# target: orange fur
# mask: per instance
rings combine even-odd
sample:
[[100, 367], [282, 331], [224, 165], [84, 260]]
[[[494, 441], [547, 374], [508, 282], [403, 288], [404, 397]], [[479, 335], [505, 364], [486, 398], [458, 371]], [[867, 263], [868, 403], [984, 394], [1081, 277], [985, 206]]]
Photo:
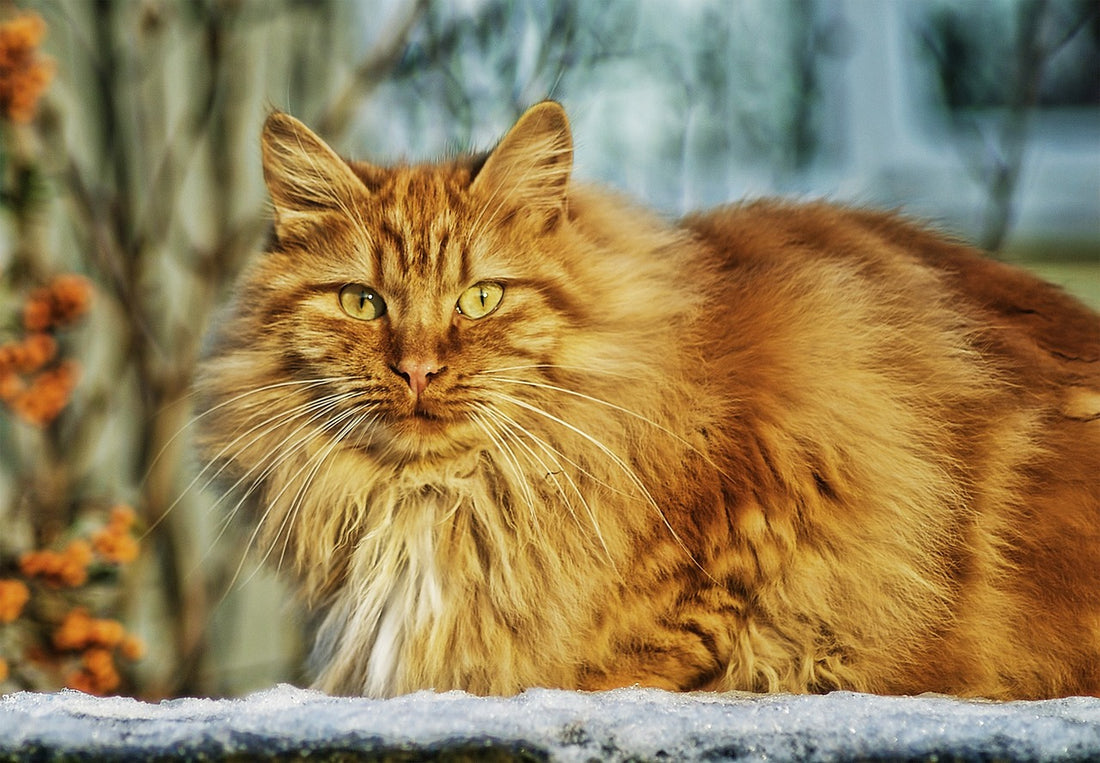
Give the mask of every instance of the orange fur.
[[[1004, 699], [1100, 692], [1100, 317], [1054, 288], [890, 215], [829, 206], [760, 202], [697, 214], [673, 226], [611, 194], [569, 182], [572, 140], [562, 108], [547, 102], [531, 109], [488, 156], [390, 170], [341, 160], [317, 137], [287, 115], [272, 114], [263, 133], [265, 175], [276, 211], [276, 242], [245, 274], [199, 381], [205, 457], [245, 492], [265, 555], [290, 570], [320, 619], [313, 661], [317, 686], [330, 692], [384, 696], [425, 688], [508, 694], [533, 686], [598, 689], [636, 684], [679, 690], [942, 692]], [[484, 281], [504, 286], [500, 306], [476, 319], [455, 308], [465, 290]], [[384, 314], [366, 321], [341, 308], [341, 290], [350, 283], [368, 312], [384, 301]]]

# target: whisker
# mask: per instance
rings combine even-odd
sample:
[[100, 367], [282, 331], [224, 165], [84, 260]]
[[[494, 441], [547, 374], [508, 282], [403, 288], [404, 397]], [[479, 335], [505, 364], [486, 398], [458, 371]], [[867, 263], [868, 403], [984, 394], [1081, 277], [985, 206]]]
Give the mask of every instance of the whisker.
[[577, 397], [606, 407], [628, 415], [649, 425], [686, 447], [701, 457], [720, 474], [728, 479], [732, 480], [731, 476], [712, 460], [708, 454], [675, 432], [660, 424], [650, 418], [624, 407], [597, 397], [563, 387], [546, 383], [498, 376], [491, 377], [497, 381], [522, 385], [558, 392]]
[[[246, 436], [256, 430], [263, 428], [262, 432], [252, 439], [246, 447], [251, 447], [271, 434], [276, 427], [309, 413], [307, 418], [283, 438], [283, 447], [268, 460], [262, 460], [247, 470], [207, 509], [208, 513], [213, 511], [244, 483], [249, 483], [248, 487], [222, 521], [220, 530], [215, 538], [215, 543], [222, 538], [232, 523], [233, 519], [247, 500], [279, 466], [292, 458], [316, 435], [316, 431], [307, 431], [295, 440], [297, 436], [316, 422], [323, 419], [352, 393], [341, 393], [302, 405], [281, 414], [276, 420], [261, 422], [236, 439]], [[249, 548], [254, 543], [270, 509], [271, 503], [248, 539], [245, 548]], [[224, 464], [207, 483], [212, 482], [229, 464]]]
[[[281, 571], [291, 534], [283, 531], [292, 525], [298, 514], [308, 489], [313, 483], [323, 465], [327, 465], [331, 470], [332, 462], [329, 457], [340, 446], [344, 443], [346, 436], [374, 412], [377, 406], [368, 406], [364, 412], [357, 408], [344, 412], [322, 426], [322, 430], [329, 428], [329, 423], [336, 424], [343, 418], [348, 419], [347, 423], [337, 432], [331, 436], [331, 440], [325, 448], [314, 455], [310, 460], [315, 463], [303, 480], [291, 503], [291, 508], [287, 511], [283, 521], [274, 535], [274, 539], [261, 561], [266, 562], [279, 537], [284, 538], [276, 568]], [[288, 480], [288, 484], [299, 476], [296, 474]]]
[[619, 373], [602, 369], [598, 369], [586, 366], [546, 363], [532, 363], [488, 369], [484, 369], [478, 372], [479, 375], [491, 375], [499, 373], [528, 370], [535, 370], [558, 369], [569, 371], [581, 372], [587, 375], [592, 375], [631, 379], [635, 377], [626, 373]]
[[[194, 417], [180, 428], [162, 447], [152, 461], [146, 473], [146, 478], [170, 446], [188, 429], [204, 418], [227, 406], [237, 403], [250, 397], [281, 388], [293, 386], [304, 386], [306, 390], [334, 382], [351, 380], [353, 377], [330, 377], [306, 380], [284, 381], [263, 386], [236, 395], [216, 405]], [[207, 463], [181, 492], [177, 498], [148, 526], [142, 537], [145, 537], [154, 530], [191, 490], [213, 464], [228, 452], [239, 440], [239, 438], [225, 447], [212, 459], [208, 459]], [[210, 480], [214, 480], [223, 469], [219, 469]]]
[[[244, 549], [251, 548], [264, 528], [272, 508], [276, 507], [285, 493], [295, 485], [300, 477], [308, 470], [309, 474], [299, 486], [289, 509], [283, 513], [283, 517], [257, 567], [257, 572], [268, 559], [297, 511], [305, 491], [323, 462], [336, 446], [341, 445], [341, 436], [331, 437], [325, 448], [309, 458], [292, 474], [285, 479], [283, 486], [276, 494], [266, 499], [267, 508], [250, 535]], [[355, 416], [359, 409], [352, 408], [324, 421], [319, 428], [299, 438], [289, 451], [283, 453], [265, 469], [252, 485], [230, 515], [230, 520], [247, 497], [270, 473], [302, 451], [319, 433], [324, 432]], [[242, 558], [229, 585], [229, 589], [236, 585], [247, 558], [247, 554], [242, 554]], [[316, 414], [298, 428], [291, 436], [329, 412], [330, 408]], [[251, 576], [243, 582], [251, 580]]]
[[491, 406], [494, 414], [515, 427], [535, 442], [554, 459], [570, 465], [596, 485], [610, 492], [623, 496], [630, 496], [631, 494], [606, 482], [576, 461], [566, 456], [563, 452], [533, 433], [495, 406]]
[[[347, 397], [353, 393], [340, 393], [340, 396], [327, 396], [315, 401], [311, 401], [281, 413], [272, 419], [261, 421], [237, 436], [212, 457], [207, 459], [207, 462], [176, 498], [146, 530], [143, 537], [148, 536], [183, 499], [217, 462], [244, 439], [258, 430], [266, 428], [270, 430], [278, 425], [313, 409], [326, 410], [335, 406], [334, 399]], [[201, 489], [209, 487], [228, 466], [230, 462], [225, 462], [208, 478]], [[248, 442], [241, 450], [246, 450], [267, 436], [262, 433]]]
[[514, 452], [494, 431], [487, 421], [479, 417], [474, 417], [473, 420], [492, 441], [496, 445], [497, 449], [509, 464], [523, 492], [523, 499], [527, 504], [532, 521], [536, 527], [541, 529], [537, 514], [536, 501], [531, 487], [524, 471], [520, 465]]
[[[560, 460], [566, 461], [583, 473], [587, 474], [581, 467], [563, 456], [551, 446], [502, 412], [489, 405], [483, 404], [479, 407], [483, 414], [496, 420], [502, 431], [512, 433], [516, 442], [523, 447], [556, 487], [566, 507], [579, 527], [581, 526], [580, 520], [557, 476], [560, 473], [570, 485], [583, 506], [597, 537], [609, 561], [614, 563], [596, 516], [581, 490], [567, 470], [561, 465]], [[547, 466], [521, 437], [514, 435], [517, 431], [530, 439], [549, 457], [555, 462], [556, 470]]]
[[609, 458], [636, 487], [649, 505], [654, 509], [662, 523], [700, 571], [713, 581], [717, 582], [696, 558], [677, 533], [644, 483], [624, 459], [595, 437], [576, 426], [538, 407], [507, 394], [493, 391], [491, 395], [556, 423], [586, 440]]

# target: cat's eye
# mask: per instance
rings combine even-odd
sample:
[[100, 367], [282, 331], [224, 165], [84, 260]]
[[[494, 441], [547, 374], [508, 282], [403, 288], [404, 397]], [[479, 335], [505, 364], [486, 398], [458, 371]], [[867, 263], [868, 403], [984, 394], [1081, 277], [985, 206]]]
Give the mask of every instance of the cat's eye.
[[386, 303], [378, 293], [370, 287], [360, 284], [350, 284], [342, 288], [339, 293], [339, 301], [342, 308], [350, 317], [360, 320], [368, 321], [378, 319], [386, 313]]
[[480, 319], [492, 313], [501, 303], [504, 293], [504, 285], [489, 281], [482, 281], [465, 290], [459, 297], [456, 308], [459, 313], [471, 319]]

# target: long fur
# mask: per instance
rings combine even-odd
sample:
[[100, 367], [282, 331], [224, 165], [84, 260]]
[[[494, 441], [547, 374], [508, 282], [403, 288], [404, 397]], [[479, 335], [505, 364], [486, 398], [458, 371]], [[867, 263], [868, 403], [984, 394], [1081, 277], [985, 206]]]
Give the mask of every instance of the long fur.
[[[316, 135], [285, 114], [272, 114], [264, 131], [265, 176], [276, 208], [276, 242], [244, 275], [199, 382], [207, 467], [237, 486], [262, 553], [293, 576], [320, 621], [312, 661], [318, 687], [336, 693], [387, 696], [423, 688], [509, 694], [534, 686], [599, 689], [636, 684], [679, 690], [939, 692], [1004, 699], [1100, 692], [1100, 317], [1059, 290], [889, 214], [767, 201], [703, 212], [672, 225], [612, 194], [570, 182], [572, 138], [559, 105], [534, 106], [488, 156], [390, 170], [339, 159]], [[346, 284], [367, 284], [387, 302], [384, 317], [364, 322], [342, 312], [338, 292]], [[462, 291], [484, 280], [505, 285], [497, 311], [476, 321], [454, 309]], [[410, 358], [435, 370], [420, 397], [400, 372]]]

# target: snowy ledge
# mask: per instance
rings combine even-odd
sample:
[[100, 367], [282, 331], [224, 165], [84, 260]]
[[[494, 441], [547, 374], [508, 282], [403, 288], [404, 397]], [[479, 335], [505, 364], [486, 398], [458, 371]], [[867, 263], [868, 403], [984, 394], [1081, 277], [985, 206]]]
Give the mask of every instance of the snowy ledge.
[[308, 754], [310, 760], [549, 760], [556, 761], [889, 760], [1100, 760], [1100, 698], [1003, 703], [971, 702], [936, 696], [884, 697], [839, 692], [823, 696], [674, 694], [653, 690], [629, 689], [597, 694], [534, 689], [514, 698], [479, 698], [456, 692], [437, 694], [424, 692], [388, 700], [332, 697], [286, 685], [235, 700], [182, 699], [153, 704], [122, 698], [96, 698], [70, 691], [53, 694], [18, 693], [0, 697], [0, 760], [301, 759]]

